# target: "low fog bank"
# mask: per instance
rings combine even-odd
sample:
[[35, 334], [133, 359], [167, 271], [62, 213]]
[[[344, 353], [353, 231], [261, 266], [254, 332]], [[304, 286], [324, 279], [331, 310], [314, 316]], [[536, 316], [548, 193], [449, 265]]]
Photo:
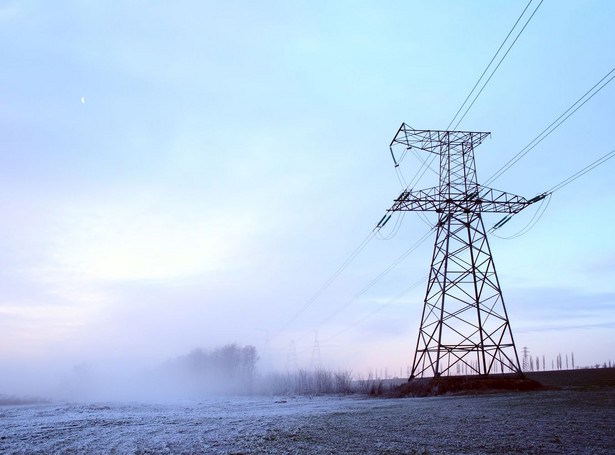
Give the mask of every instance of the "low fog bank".
[[212, 349], [197, 348], [186, 354], [172, 358], [154, 367], [143, 369], [128, 365], [122, 366], [117, 365], [105, 367], [83, 363], [62, 371], [57, 368], [36, 369], [32, 368], [6, 374], [0, 380], [0, 404], [26, 404], [45, 401], [94, 402], [128, 401], [155, 402], [194, 399], [206, 399], [224, 396], [259, 395], [280, 396], [361, 393], [381, 394], [383, 383], [370, 377], [366, 379], [354, 378], [352, 372], [347, 370], [332, 371], [323, 369], [299, 370], [288, 372], [259, 371], [258, 364], [259, 357], [254, 346], [240, 346], [235, 343]]
[[239, 346], [234, 343], [210, 350], [198, 348], [187, 354], [174, 357], [156, 366], [145, 368], [126, 363], [83, 363], [70, 367], [48, 363], [44, 365], [5, 365], [0, 380], [0, 404], [15, 404], [46, 400], [61, 401], [160, 401], [202, 398], [224, 395], [251, 394], [254, 387], [258, 357], [255, 346]]
[[197, 348], [186, 354], [172, 358], [154, 367], [144, 368], [117, 365], [104, 367], [83, 363], [64, 370], [60, 368], [14, 368], [13, 372], [7, 371], [0, 380], [0, 405], [39, 403], [47, 401], [90, 402], [129, 401], [154, 402], [193, 399], [206, 399], [224, 396], [257, 395], [282, 396], [332, 394], [344, 394], [357, 392], [372, 393], [378, 385], [372, 380], [355, 379], [350, 371], [345, 370], [331, 371], [322, 369], [314, 370], [297, 370], [290, 372], [259, 371], [257, 349], [253, 346], [240, 346], [235, 343], [212, 349]]

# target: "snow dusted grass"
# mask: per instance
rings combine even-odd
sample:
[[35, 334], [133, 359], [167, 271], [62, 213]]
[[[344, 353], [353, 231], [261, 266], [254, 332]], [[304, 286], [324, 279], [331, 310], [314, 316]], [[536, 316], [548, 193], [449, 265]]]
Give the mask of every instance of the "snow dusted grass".
[[385, 399], [360, 396], [274, 397], [223, 399], [155, 404], [43, 404], [0, 407], [0, 454], [86, 453], [91, 454], [245, 454], [280, 453], [319, 454], [339, 453], [355, 454], [540, 453], [612, 453], [615, 446], [615, 390], [610, 388], [583, 391], [560, 390], [478, 396]]

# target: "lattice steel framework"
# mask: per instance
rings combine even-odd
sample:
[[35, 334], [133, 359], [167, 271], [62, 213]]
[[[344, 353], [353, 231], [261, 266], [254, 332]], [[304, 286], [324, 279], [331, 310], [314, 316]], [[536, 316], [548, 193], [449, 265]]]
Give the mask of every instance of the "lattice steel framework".
[[514, 214], [536, 201], [478, 185], [473, 151], [490, 133], [480, 132], [415, 130], [403, 123], [391, 144], [391, 154], [398, 147], [419, 149], [439, 156], [439, 186], [417, 191], [411, 189], [403, 191], [388, 211], [435, 211], [438, 215], [436, 236], [419, 332], [410, 379], [416, 377], [467, 374], [515, 373], [521, 375], [521, 368], [481, 214], [485, 212]]

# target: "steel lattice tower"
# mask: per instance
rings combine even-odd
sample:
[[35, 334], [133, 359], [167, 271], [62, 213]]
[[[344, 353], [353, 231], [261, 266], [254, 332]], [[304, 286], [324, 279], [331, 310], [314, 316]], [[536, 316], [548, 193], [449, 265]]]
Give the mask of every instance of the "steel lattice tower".
[[490, 133], [480, 132], [415, 130], [403, 123], [391, 144], [391, 154], [398, 145], [407, 151], [413, 148], [439, 156], [439, 186], [421, 190], [404, 190], [388, 211], [432, 211], [438, 214], [436, 236], [418, 337], [410, 379], [417, 377], [462, 374], [488, 375], [494, 373], [513, 373], [522, 375], [520, 364], [481, 214], [485, 212], [515, 214], [542, 197], [528, 199], [478, 185], [473, 151]]

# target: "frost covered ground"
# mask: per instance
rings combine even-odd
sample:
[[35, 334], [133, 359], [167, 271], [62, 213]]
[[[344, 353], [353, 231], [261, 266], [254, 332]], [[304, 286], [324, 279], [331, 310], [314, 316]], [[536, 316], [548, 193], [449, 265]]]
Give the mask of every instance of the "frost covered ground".
[[96, 454], [108, 453], [129, 454], [248, 454], [275, 453], [354, 454], [535, 453], [588, 454], [615, 453], [615, 389], [609, 387], [589, 390], [559, 390], [496, 395], [390, 399], [355, 396], [344, 397], [246, 398], [152, 404], [63, 404], [59, 403], [0, 407], [0, 453], [17, 454], [79, 453]]

